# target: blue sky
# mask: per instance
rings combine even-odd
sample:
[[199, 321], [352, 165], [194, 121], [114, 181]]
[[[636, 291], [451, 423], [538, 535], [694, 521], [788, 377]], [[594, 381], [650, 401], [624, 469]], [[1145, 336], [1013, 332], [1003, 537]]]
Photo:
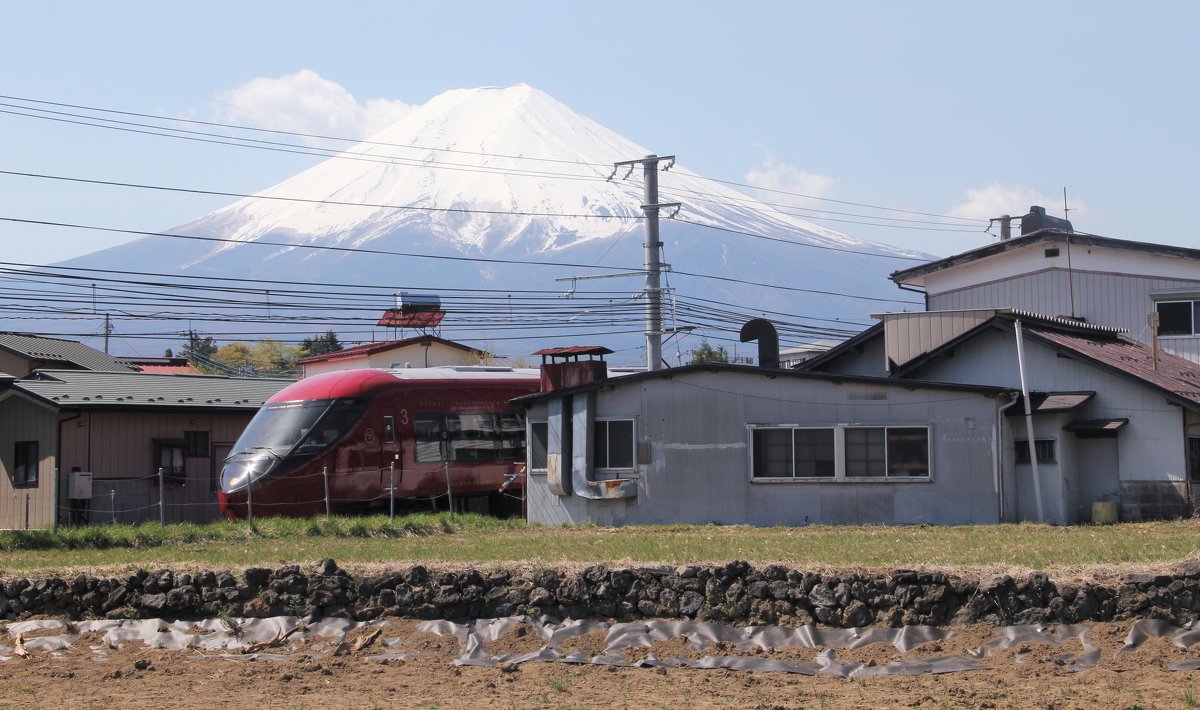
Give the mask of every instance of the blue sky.
[[[1200, 4], [1185, 2], [1112, 3], [812, 2], [389, 2], [291, 2], [77, 2], [5, 3], [5, 40], [0, 47], [0, 94], [156, 114], [294, 128], [329, 122], [341, 135], [452, 88], [529, 83], [618, 132], [705, 175], [877, 206], [973, 216], [1020, 214], [1035, 201], [1061, 217], [1063, 187], [1068, 188], [1076, 229], [1116, 237], [1200, 247], [1191, 227], [1197, 135]], [[0, 169], [249, 193], [311, 166], [314, 159], [103, 131], [0, 114]], [[171, 228], [226, 203], [227, 199], [73, 185], [0, 175], [0, 216], [151, 230]], [[120, 236], [0, 224], [5, 260], [45, 264], [116, 244]], [[942, 255], [985, 244], [993, 237], [818, 222], [851, 234]]]

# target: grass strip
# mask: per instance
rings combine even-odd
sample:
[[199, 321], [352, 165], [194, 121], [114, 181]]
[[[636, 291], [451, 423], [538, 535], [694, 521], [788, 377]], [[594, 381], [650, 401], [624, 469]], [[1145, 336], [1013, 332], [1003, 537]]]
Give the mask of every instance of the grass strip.
[[311, 562], [331, 556], [344, 565], [461, 565], [482, 566], [535, 565], [576, 566], [598, 563], [644, 565], [708, 564], [743, 559], [758, 565], [776, 563], [794, 567], [858, 568], [959, 568], [970, 567], [1046, 569], [1105, 566], [1167, 565], [1200, 555], [1200, 520], [1065, 527], [1029, 524], [949, 527], [929, 526], [820, 526], [763, 528], [713, 525], [603, 528], [592, 525], [558, 527], [528, 526], [521, 520], [498, 520], [477, 515], [414, 515], [389, 522], [386, 517], [287, 519], [262, 519], [252, 532], [246, 524], [111, 525], [50, 531], [9, 531], [0, 533], [0, 576], [86, 567], [173, 566], [229, 568]]

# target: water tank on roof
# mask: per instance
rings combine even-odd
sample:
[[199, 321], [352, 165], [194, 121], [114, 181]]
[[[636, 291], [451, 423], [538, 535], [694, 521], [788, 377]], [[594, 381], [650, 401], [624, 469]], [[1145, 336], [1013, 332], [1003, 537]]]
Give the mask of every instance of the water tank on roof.
[[1068, 220], [1047, 215], [1044, 207], [1038, 206], [1030, 206], [1029, 213], [1021, 217], [1021, 234], [1024, 235], [1041, 230], [1050, 229], [1069, 233], [1073, 233], [1073, 227]]
[[405, 292], [401, 292], [396, 295], [396, 308], [400, 309], [402, 313], [440, 311], [441, 307], [440, 296], [433, 294], [422, 294]]

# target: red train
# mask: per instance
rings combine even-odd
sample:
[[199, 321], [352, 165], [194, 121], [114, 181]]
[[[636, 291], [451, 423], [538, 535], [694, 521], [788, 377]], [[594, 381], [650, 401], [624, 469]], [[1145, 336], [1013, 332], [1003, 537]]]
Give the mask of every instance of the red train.
[[239, 438], [222, 471], [218, 495], [222, 512], [229, 520], [254, 516], [312, 516], [330, 510], [336, 513], [387, 511], [392, 501], [388, 487], [395, 481], [395, 509], [447, 509], [447, 482], [456, 510], [508, 515], [519, 510], [513, 499], [497, 493], [506, 480], [525, 460], [525, 428], [523, 411], [509, 404], [510, 399], [540, 390], [539, 371], [484, 366], [382, 370], [376, 369], [350, 370], [316, 375], [285, 387], [266, 403]]

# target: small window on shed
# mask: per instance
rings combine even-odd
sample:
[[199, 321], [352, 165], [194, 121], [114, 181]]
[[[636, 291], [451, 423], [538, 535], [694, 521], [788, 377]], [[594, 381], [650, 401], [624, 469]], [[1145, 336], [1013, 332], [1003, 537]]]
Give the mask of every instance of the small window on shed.
[[632, 469], [634, 465], [634, 421], [630, 420], [600, 420], [595, 422], [594, 466], [598, 469]]
[[530, 471], [543, 471], [548, 469], [547, 443], [548, 439], [548, 422], [530, 422], [529, 463]]
[[[1057, 462], [1056, 453], [1056, 439], [1040, 439], [1035, 441], [1034, 446], [1039, 464], [1052, 464]], [[1019, 465], [1030, 465], [1028, 440], [1016, 440], [1015, 445], [1015, 463]]]
[[14, 465], [12, 475], [12, 486], [17, 487], [34, 487], [38, 485], [38, 441], [22, 441], [15, 443]]

